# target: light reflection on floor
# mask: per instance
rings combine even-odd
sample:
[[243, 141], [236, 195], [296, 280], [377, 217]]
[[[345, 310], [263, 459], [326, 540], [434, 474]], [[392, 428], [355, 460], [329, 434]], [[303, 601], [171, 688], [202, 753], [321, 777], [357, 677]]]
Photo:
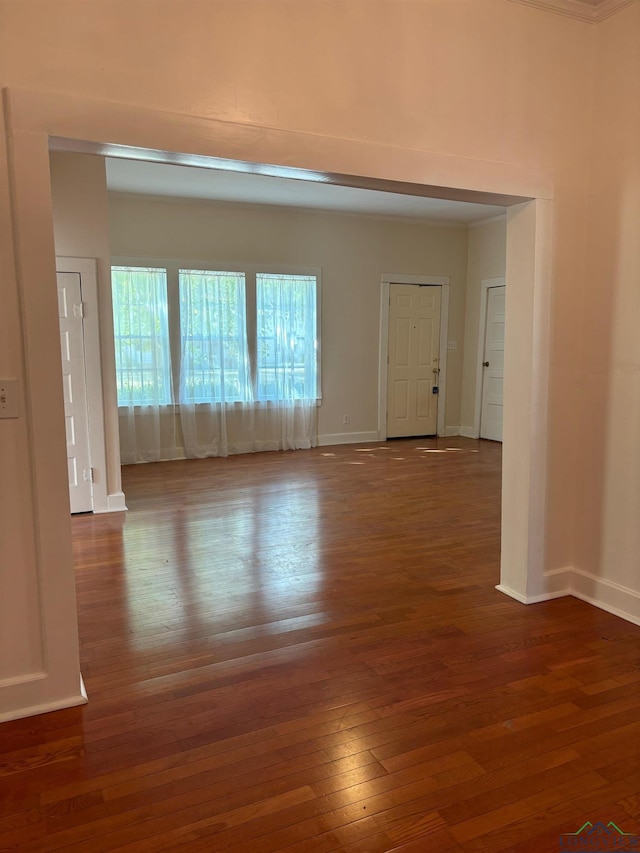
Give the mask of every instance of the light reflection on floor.
[[[224, 497], [219, 501], [204, 477], [200, 494], [197, 479], [191, 492], [191, 468], [168, 469], [161, 479], [149, 478], [151, 493], [145, 490], [145, 477], [131, 479], [138, 484], [138, 495], [132, 495], [131, 512], [111, 516], [108, 533], [110, 554], [121, 556], [106, 569], [114, 595], [124, 601], [121, 631], [133, 647], [153, 650], [162, 647], [163, 637], [189, 624], [189, 633], [205, 639], [215, 634], [217, 644], [238, 630], [238, 614], [246, 615], [246, 624], [271, 626], [264, 630], [278, 634], [309, 615], [309, 603], [322, 595], [339, 600], [345, 595], [344, 585], [324, 589], [328, 565], [331, 570], [332, 530], [323, 516], [327, 500], [320, 473], [348, 465], [366, 466], [373, 489], [377, 481], [396, 482], [396, 469], [404, 477], [402, 462], [424, 459], [434, 453], [442, 456], [479, 453], [477, 442], [467, 441], [460, 447], [437, 439], [362, 446], [319, 452], [318, 480], [298, 476], [291, 467], [278, 480], [236, 489], [230, 475], [225, 473]], [[377, 524], [370, 530], [354, 528], [353, 544], [347, 546], [347, 556], [356, 574], [360, 569], [357, 541], [365, 533], [371, 542], [379, 534]], [[344, 497], [344, 513], [352, 509]], [[94, 525], [90, 518], [78, 523]], [[291, 610], [301, 615], [290, 618]], [[232, 465], [219, 471], [234, 470]]]
[[[317, 559], [320, 545], [318, 495], [313, 485], [305, 484], [303, 490], [292, 486], [258, 488], [248, 497], [241, 494], [217, 515], [207, 506], [167, 515], [166, 524], [155, 524], [150, 528], [148, 514], [129, 514], [123, 528], [124, 573], [132, 632], [136, 635], [134, 646], [145, 648], [156, 641], [144, 635], [144, 628], [150, 622], [165, 624], [168, 630], [188, 617], [202, 627], [215, 626], [217, 633], [232, 611], [240, 610], [252, 614], [252, 621], [259, 620], [261, 610], [271, 619], [280, 606], [294, 607], [314, 595], [322, 581]], [[159, 538], [164, 539], [161, 592], [153, 593], [153, 572]], [[296, 533], [296, 548], [291, 549], [291, 538]], [[154, 610], [150, 615], [150, 600]]]

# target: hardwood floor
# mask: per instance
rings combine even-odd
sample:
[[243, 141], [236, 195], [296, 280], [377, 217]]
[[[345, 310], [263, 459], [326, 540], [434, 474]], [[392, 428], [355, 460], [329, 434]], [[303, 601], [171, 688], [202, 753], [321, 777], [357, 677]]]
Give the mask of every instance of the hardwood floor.
[[588, 820], [614, 821], [624, 832], [640, 831], [640, 629], [569, 597], [527, 608], [498, 593], [500, 445], [463, 439], [415, 440], [130, 467], [123, 470], [129, 513], [73, 518], [83, 676], [91, 700], [87, 706], [0, 725], [0, 851], [205, 851], [209, 853], [324, 853], [334, 851], [425, 853], [557, 852], [561, 833], [575, 832]]

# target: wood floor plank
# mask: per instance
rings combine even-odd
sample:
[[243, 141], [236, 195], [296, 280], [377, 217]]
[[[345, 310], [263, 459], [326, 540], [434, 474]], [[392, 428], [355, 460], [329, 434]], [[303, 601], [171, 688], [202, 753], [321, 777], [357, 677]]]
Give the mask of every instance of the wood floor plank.
[[469, 842], [479, 837], [484, 837], [492, 831], [507, 826], [519, 819], [535, 814], [543, 809], [572, 798], [581, 793], [604, 789], [607, 783], [605, 779], [596, 773], [588, 773], [573, 779], [569, 787], [565, 782], [514, 802], [486, 811], [482, 814], [451, 826], [451, 834], [457, 842], [469, 846]]
[[421, 837], [402, 845], [394, 847], [386, 853], [425, 853], [432, 850], [441, 853], [462, 853], [463, 849], [456, 843], [447, 830], [443, 830], [425, 837]]
[[525, 607], [496, 591], [499, 568], [501, 447], [490, 442], [448, 437], [134, 466], [122, 470], [129, 512], [72, 518], [82, 668], [90, 704], [0, 725], [0, 849], [32, 853], [112, 853], [332, 853], [484, 853], [553, 850], [560, 832], [578, 828], [576, 821], [603, 814], [630, 825], [640, 818], [640, 718], [640, 676], [636, 668], [640, 629], [572, 598]]
[[559, 849], [560, 833], [575, 832], [589, 819], [593, 823], [602, 818], [605, 824], [611, 819], [608, 815], [620, 814], [620, 820], [615, 822], [625, 830], [629, 831], [630, 821], [619, 800], [637, 792], [639, 787], [637, 779], [616, 782], [605, 790], [599, 789], [585, 794], [576, 792], [575, 797], [568, 788], [567, 795], [551, 807], [526, 816], [466, 843], [465, 848], [474, 853], [537, 853], [541, 850], [553, 851]]

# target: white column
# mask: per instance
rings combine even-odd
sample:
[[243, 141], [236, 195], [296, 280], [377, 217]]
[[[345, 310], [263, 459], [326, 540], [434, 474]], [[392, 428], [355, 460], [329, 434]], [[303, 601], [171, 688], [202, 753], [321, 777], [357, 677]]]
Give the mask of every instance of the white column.
[[[11, 136], [13, 158], [8, 169], [4, 149], [0, 147], [0, 170], [12, 180], [15, 193], [11, 210], [6, 181], [0, 180], [0, 236], [4, 241], [14, 228], [15, 264], [11, 246], [0, 246], [2, 307], [0, 314], [0, 376], [17, 376], [21, 393], [19, 418], [0, 421], [0, 457], [3, 466], [0, 481], [1, 582], [0, 601], [0, 721], [86, 702], [79, 667], [77, 622], [66, 467], [66, 448], [56, 300], [55, 263], [52, 227], [47, 139], [43, 134], [18, 133]], [[38, 245], [38, 252], [26, 251], [28, 245]]]
[[544, 598], [544, 575], [546, 544], [546, 528], [548, 371], [550, 291], [550, 244], [552, 205], [550, 201], [540, 199], [509, 208], [507, 222], [506, 301], [503, 456], [501, 577], [498, 589], [521, 601], [529, 603]]

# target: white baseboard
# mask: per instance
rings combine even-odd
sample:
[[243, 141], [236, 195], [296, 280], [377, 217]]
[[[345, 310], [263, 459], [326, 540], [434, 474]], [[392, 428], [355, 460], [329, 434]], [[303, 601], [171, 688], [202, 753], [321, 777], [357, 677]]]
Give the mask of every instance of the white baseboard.
[[506, 586], [499, 583], [495, 588], [499, 591], [503, 593], [525, 605], [533, 604], [542, 602], [565, 596], [571, 593], [567, 591], [552, 591], [530, 596], [525, 596]]
[[[80, 676], [78, 693], [72, 695], [64, 698], [51, 701], [33, 704], [22, 705], [18, 704], [10, 710], [4, 710], [0, 712], [0, 723], [9, 721], [38, 715], [49, 712], [82, 705], [88, 702], [87, 694], [82, 676]], [[19, 688], [20, 684], [16, 683], [15, 687]]]
[[460, 435], [460, 426], [446, 426], [444, 430], [440, 435], [443, 437], [456, 437]]
[[380, 441], [379, 435], [377, 431], [348, 433], [318, 435], [318, 446], [325, 446], [347, 444], [371, 443]]
[[475, 430], [471, 427], [460, 426], [459, 431], [459, 436], [478, 440], [479, 436]]
[[571, 566], [567, 566], [544, 572], [545, 592], [535, 596], [524, 596], [500, 584], [495, 588], [524, 604], [531, 604], [571, 595], [592, 605], [632, 623], [640, 626], [640, 592], [612, 581], [598, 577], [581, 569]]
[[601, 578], [583, 570], [574, 567], [572, 571], [572, 581], [571, 594], [580, 599], [634, 624], [640, 625], [640, 592], [611, 581]]
[[104, 508], [94, 509], [94, 514], [108, 513], [115, 512], [127, 511], [128, 509], [126, 505], [124, 492], [121, 491], [107, 495], [107, 506]]
[[502, 584], [497, 584], [495, 589], [512, 598], [524, 604], [528, 604], [526, 597], [520, 594], [506, 586]]
[[571, 592], [567, 589], [560, 589], [555, 591], [548, 591], [540, 594], [528, 596], [527, 595], [525, 604], [532, 604], [544, 602], [571, 595]]
[[551, 570], [544, 573], [545, 600], [547, 600], [572, 594], [572, 583], [573, 571], [572, 567], [566, 566]]

